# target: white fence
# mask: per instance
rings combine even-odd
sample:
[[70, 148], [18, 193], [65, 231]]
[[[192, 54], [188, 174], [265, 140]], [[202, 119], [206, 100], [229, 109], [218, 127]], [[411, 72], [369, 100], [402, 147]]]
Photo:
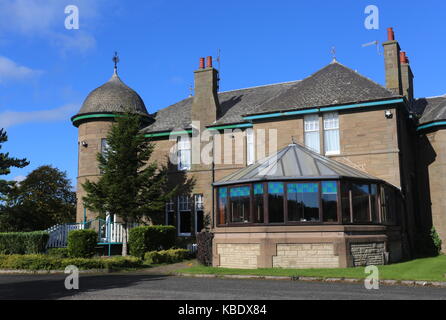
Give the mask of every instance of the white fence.
[[[102, 220], [91, 221], [86, 224], [81, 223], [77, 224], [73, 224], [57, 225], [45, 231], [49, 232], [49, 240], [46, 248], [63, 248], [67, 246], [68, 234], [69, 232], [74, 230], [91, 229], [98, 231], [98, 243], [115, 244], [122, 243], [124, 238], [123, 225], [119, 223], [106, 222]], [[129, 224], [128, 230], [138, 226], [138, 224]]]
[[47, 248], [62, 248], [67, 246], [67, 241], [68, 233], [71, 231], [84, 229], [84, 225], [82, 224], [66, 224], [64, 225], [57, 225], [46, 230], [49, 234], [49, 238], [47, 246]]

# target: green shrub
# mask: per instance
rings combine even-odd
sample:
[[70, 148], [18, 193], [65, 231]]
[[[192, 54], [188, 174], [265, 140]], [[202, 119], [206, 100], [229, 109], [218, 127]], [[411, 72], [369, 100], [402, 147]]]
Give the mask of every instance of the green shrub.
[[89, 230], [77, 230], [71, 231], [68, 235], [68, 244], [67, 246], [69, 258], [90, 258], [94, 256], [98, 238], [98, 235], [96, 231], [88, 229]]
[[45, 252], [47, 243], [50, 235], [46, 232], [20, 232], [18, 233], [0, 233], [0, 254], [37, 254]]
[[169, 249], [171, 250], [157, 251], [151, 251], [145, 253], [144, 258], [145, 263], [149, 264], [153, 264], [172, 263], [180, 262], [190, 257], [190, 253], [189, 250], [183, 249]]
[[176, 231], [175, 227], [171, 226], [142, 226], [131, 229], [129, 233], [129, 251], [131, 255], [137, 257], [142, 258], [146, 252], [151, 251], [162, 250], [166, 250], [171, 248], [175, 245], [176, 235]]
[[430, 232], [430, 236], [432, 240], [435, 252], [437, 255], [441, 253], [442, 243], [442, 241], [435, 228], [433, 226]]
[[197, 260], [202, 264], [206, 266], [212, 266], [212, 247], [213, 237], [214, 237], [213, 233], [207, 232], [202, 232], [197, 234]]
[[69, 257], [68, 250], [67, 248], [52, 248], [47, 250], [47, 255], [58, 258], [67, 258]]
[[0, 269], [19, 270], [64, 270], [68, 266], [73, 265], [77, 267], [81, 270], [96, 269], [113, 269], [138, 268], [143, 266], [142, 260], [134, 257], [125, 257], [101, 258], [85, 259], [87, 258], [67, 258], [63, 259], [47, 255], [0, 255]]

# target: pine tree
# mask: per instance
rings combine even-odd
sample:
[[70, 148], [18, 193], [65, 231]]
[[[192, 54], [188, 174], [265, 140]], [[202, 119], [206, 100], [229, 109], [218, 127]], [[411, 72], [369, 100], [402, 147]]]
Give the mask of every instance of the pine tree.
[[161, 212], [169, 199], [179, 192], [182, 186], [168, 187], [167, 167], [158, 165], [158, 163], [149, 161], [154, 149], [154, 145], [148, 141], [140, 131], [142, 122], [141, 117], [133, 114], [127, 114], [117, 118], [111, 128], [107, 137], [107, 151], [103, 154], [99, 153], [97, 157], [102, 175], [97, 182], [88, 181], [82, 185], [87, 194], [83, 199], [85, 206], [89, 209], [98, 213], [102, 216], [108, 214], [115, 215], [122, 221], [124, 229], [122, 255], [127, 256], [127, 236], [129, 223], [140, 222], [144, 218], [150, 219]]
[[[18, 168], [22, 168], [26, 167], [30, 163], [25, 159], [10, 158], [9, 153], [0, 153], [0, 175], [7, 175], [11, 173], [10, 168], [13, 167]], [[0, 179], [0, 200], [4, 198], [2, 197], [9, 192], [16, 182], [12, 181], [8, 181]], [[8, 137], [6, 132], [4, 129], [0, 129], [0, 149], [2, 148], [2, 144], [8, 141]]]

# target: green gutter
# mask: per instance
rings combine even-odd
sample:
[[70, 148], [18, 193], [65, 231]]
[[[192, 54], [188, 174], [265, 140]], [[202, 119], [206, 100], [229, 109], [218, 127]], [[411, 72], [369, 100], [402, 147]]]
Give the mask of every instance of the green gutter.
[[435, 122], [428, 124], [419, 126], [417, 129], [417, 131], [420, 131], [424, 129], [440, 126], [444, 126], [446, 125], [446, 121], [437, 121], [439, 122]]
[[[164, 137], [172, 135], [179, 135], [192, 134], [192, 130], [185, 130], [183, 131], [167, 132], [163, 132], [147, 134], [144, 136], [147, 138]], [[247, 124], [228, 125], [215, 127], [209, 127], [208, 130], [210, 131], [214, 131], [227, 129], [244, 128], [251, 128], [254, 126], [250, 123], [245, 123]]]
[[92, 115], [86, 115], [77, 117], [72, 120], [73, 123], [77, 121], [88, 119], [101, 118], [113, 118], [121, 115], [111, 114], [94, 114]]
[[228, 129], [245, 128], [251, 128], [254, 126], [250, 123], [247, 123], [243, 124], [229, 125], [213, 127], [208, 127], [208, 130], [213, 131]]
[[164, 137], [172, 135], [180, 135], [191, 134], [192, 132], [192, 130], [184, 130], [184, 131], [166, 132], [156, 133], [148, 134], [144, 135], [144, 137], [149, 138], [160, 137]]
[[324, 112], [340, 110], [352, 109], [365, 107], [372, 106], [377, 106], [391, 104], [399, 103], [403, 103], [404, 99], [396, 99], [380, 101], [362, 103], [331, 107], [316, 108], [303, 110], [282, 112], [273, 113], [260, 115], [257, 115], [242, 117], [246, 120], [252, 120], [265, 119], [279, 117], [283, 117], [295, 115], [309, 114], [312, 113]]

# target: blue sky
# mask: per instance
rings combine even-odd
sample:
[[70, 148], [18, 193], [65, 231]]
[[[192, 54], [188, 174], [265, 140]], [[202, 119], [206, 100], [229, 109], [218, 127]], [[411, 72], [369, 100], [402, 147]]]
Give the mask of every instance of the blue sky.
[[[335, 45], [338, 61], [380, 83], [384, 83], [383, 57], [378, 54], [375, 47], [361, 47], [366, 42], [386, 40], [386, 28], [392, 25], [403, 50], [407, 51], [415, 76], [415, 96], [420, 97], [446, 94], [445, 24], [446, 4], [443, 0], [410, 1], [388, 0], [289, 1], [233, 0], [219, 1], [105, 0], [0, 0], [0, 127], [6, 127], [10, 140], [3, 148], [14, 156], [28, 158], [31, 163], [27, 168], [13, 171], [8, 179], [19, 179], [40, 165], [49, 164], [67, 172], [74, 185], [77, 172], [77, 129], [70, 124], [70, 117], [76, 113], [88, 93], [109, 79], [113, 72], [112, 55], [117, 50], [121, 58], [119, 72], [122, 79], [140, 94], [150, 112], [154, 112], [188, 96], [199, 57], [217, 54], [217, 49], [221, 50], [221, 91], [280, 82], [303, 79], [329, 63], [332, 58], [330, 50]], [[67, 5], [75, 5], [79, 7], [80, 30], [67, 30], [64, 25], [66, 15], [63, 11]], [[379, 7], [379, 30], [368, 30], [364, 27], [365, 9], [369, 4]]]

